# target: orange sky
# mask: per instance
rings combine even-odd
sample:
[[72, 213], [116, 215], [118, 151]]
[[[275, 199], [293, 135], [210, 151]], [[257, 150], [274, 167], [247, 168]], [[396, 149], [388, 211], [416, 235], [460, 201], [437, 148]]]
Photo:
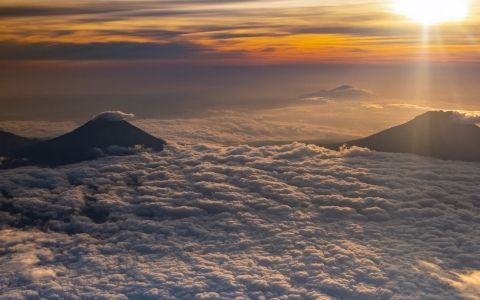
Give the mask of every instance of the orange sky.
[[127, 59], [132, 60], [145, 59], [175, 61], [262, 63], [337, 63], [399, 63], [408, 61], [425, 60], [448, 62], [480, 60], [478, 2], [469, 1], [469, 16], [461, 22], [448, 22], [434, 25], [427, 28], [393, 11], [391, 1], [353, 1], [273, 0], [191, 1], [187, 0], [137, 1], [73, 1], [69, 2], [53, 0], [33, 1], [29, 0], [13, 1], [2, 1], [0, 8], [0, 60], [83, 60], [87, 59], [104, 60]]

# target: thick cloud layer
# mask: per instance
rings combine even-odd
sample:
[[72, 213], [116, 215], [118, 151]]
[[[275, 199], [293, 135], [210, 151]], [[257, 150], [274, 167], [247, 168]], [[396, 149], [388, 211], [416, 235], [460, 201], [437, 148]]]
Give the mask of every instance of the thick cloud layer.
[[31, 167], [1, 172], [0, 180], [0, 224], [0, 299], [36, 298], [71, 299], [317, 299], [462, 299], [479, 297], [480, 243], [480, 172], [479, 164], [435, 160], [411, 155], [377, 153], [355, 148], [340, 153], [298, 143], [280, 147], [251, 148], [246, 146], [229, 147], [169, 145], [162, 153], [143, 152], [130, 157], [110, 157], [51, 170]]
[[[358, 134], [347, 129], [317, 124], [271, 120], [262, 115], [250, 115], [228, 111], [218, 111], [215, 115], [202, 118], [174, 119], [136, 119], [129, 122], [143, 130], [159, 138], [184, 144], [208, 143], [220, 145], [226, 145], [239, 144], [256, 141], [277, 141], [310, 140], [314, 139], [334, 141], [338, 142], [360, 138]], [[81, 125], [70, 122], [24, 121], [5, 121], [0, 124], [6, 131], [25, 137], [48, 138], [55, 137], [73, 131]]]
[[99, 114], [95, 116], [92, 120], [92, 122], [116, 122], [125, 120], [134, 117], [134, 114], [129, 114], [119, 111], [107, 111]]
[[185, 119], [176, 119], [168, 120], [150, 119], [138, 120], [131, 123], [153, 135], [169, 141], [188, 144], [209, 143], [221, 145], [236, 145], [256, 141], [300, 141], [313, 139], [335, 141], [344, 141], [358, 138], [358, 135], [351, 134], [349, 130], [316, 124], [312, 124], [297, 122], [283, 122], [274, 120], [270, 120], [257, 116], [252, 117], [243, 115], [226, 112], [219, 112], [217, 116], [213, 117]]
[[[342, 142], [362, 138], [393, 126], [404, 123], [429, 110], [437, 110], [434, 108], [397, 105], [379, 101], [335, 101], [324, 104], [317, 104], [317, 101], [303, 101], [303, 105], [298, 105], [299, 101], [295, 99], [296, 106], [285, 107], [274, 109], [256, 110], [240, 110], [230, 109], [210, 110], [205, 113], [188, 117], [180, 115], [173, 118], [167, 114], [163, 117], [146, 119], [136, 115], [136, 119], [128, 121], [148, 133], [165, 140], [185, 144], [210, 143], [221, 145], [236, 145], [246, 143], [262, 141], [293, 141], [322, 140], [328, 143]], [[22, 121], [6, 121], [0, 122], [0, 126], [7, 131], [21, 136], [41, 138], [55, 137], [73, 130], [88, 120], [80, 120], [77, 124], [70, 122]]]

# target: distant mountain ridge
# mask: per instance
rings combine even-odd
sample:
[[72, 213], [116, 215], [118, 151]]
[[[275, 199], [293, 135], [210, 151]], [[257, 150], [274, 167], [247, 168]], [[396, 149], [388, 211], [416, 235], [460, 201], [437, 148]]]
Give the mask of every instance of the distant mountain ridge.
[[331, 99], [344, 100], [365, 99], [369, 99], [375, 97], [375, 95], [369, 91], [361, 89], [355, 88], [349, 85], [343, 85], [331, 90], [321, 90], [314, 93], [301, 96], [298, 98], [305, 100], [312, 100], [318, 98], [323, 99], [321, 98]]
[[8, 156], [10, 160], [5, 161], [2, 167], [14, 167], [24, 165], [57, 166], [79, 162], [96, 158], [112, 151], [117, 154], [123, 150], [120, 148], [132, 148], [136, 146], [142, 146], [146, 148], [151, 148], [156, 151], [161, 151], [166, 143], [164, 140], [156, 138], [125, 121], [95, 121], [91, 120], [82, 126], [71, 132], [53, 139], [36, 143], [19, 148]]
[[342, 143], [331, 144], [322, 146], [330, 149], [337, 150], [344, 145], [348, 147], [356, 146], [367, 148], [374, 151], [400, 153], [409, 153], [446, 160], [457, 160], [473, 162], [480, 162], [480, 128], [474, 124], [468, 124], [455, 121], [454, 112], [450, 111], [432, 111], [421, 115], [404, 124], [396, 126], [365, 138]]

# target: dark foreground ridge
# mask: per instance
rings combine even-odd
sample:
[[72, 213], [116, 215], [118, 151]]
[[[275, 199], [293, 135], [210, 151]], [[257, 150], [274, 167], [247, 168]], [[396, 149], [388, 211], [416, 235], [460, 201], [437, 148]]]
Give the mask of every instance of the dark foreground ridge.
[[8, 156], [9, 159], [3, 162], [1, 168], [10, 168], [27, 165], [52, 166], [57, 166], [69, 164], [97, 158], [106, 155], [124, 155], [136, 153], [134, 147], [140, 146], [158, 151], [162, 151], [166, 142], [151, 135], [132, 125], [126, 121], [96, 121], [92, 120], [73, 131], [69, 133], [53, 139], [26, 146], [18, 149]]
[[15, 152], [24, 147], [32, 145], [41, 142], [37, 139], [32, 139], [26, 138], [7, 132], [0, 130], [0, 157], [7, 157], [12, 156]]
[[386, 130], [362, 139], [341, 143], [326, 145], [321, 145], [327, 148], [334, 150], [338, 150], [345, 145], [349, 147], [355, 146], [367, 148], [374, 151], [400, 153], [409, 153], [446, 160], [458, 160], [472, 162], [480, 162], [480, 128], [473, 124], [462, 123], [454, 119], [454, 112], [432, 111], [421, 115], [406, 123]]

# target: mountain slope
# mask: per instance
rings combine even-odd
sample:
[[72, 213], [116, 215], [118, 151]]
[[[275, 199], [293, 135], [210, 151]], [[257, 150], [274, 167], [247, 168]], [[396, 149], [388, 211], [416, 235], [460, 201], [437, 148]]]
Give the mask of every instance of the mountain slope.
[[356, 146], [368, 148], [375, 151], [401, 153], [408, 153], [448, 160], [476, 161], [480, 163], [480, 128], [473, 124], [463, 124], [455, 121], [452, 117], [454, 113], [450, 112], [436, 111], [438, 112], [427, 112], [404, 124], [396, 126], [381, 132], [365, 138], [344, 143], [339, 143], [325, 146], [326, 148], [338, 150], [341, 146], [345, 144], [349, 147]]
[[8, 157], [12, 155], [16, 151], [21, 148], [38, 143], [41, 140], [35, 139], [30, 139], [19, 136], [8, 132], [0, 131], [0, 157]]
[[55, 166], [73, 163], [95, 158], [102, 155], [102, 152], [108, 152], [112, 146], [127, 147], [131, 148], [139, 145], [159, 151], [163, 150], [165, 141], [154, 137], [138, 128], [125, 121], [96, 121], [92, 120], [84, 125], [69, 133], [54, 139], [42, 142], [23, 148], [15, 153], [14, 158], [24, 158], [28, 159], [30, 164]]

